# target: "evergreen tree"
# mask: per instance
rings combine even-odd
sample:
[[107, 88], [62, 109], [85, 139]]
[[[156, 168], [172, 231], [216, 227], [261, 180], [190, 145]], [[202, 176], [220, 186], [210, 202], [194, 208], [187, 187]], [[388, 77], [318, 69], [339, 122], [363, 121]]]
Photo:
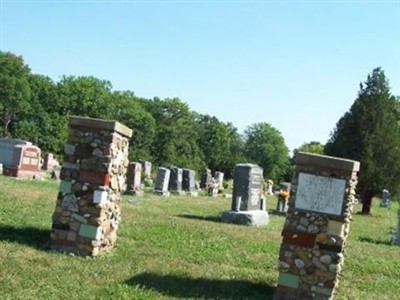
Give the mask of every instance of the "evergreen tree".
[[357, 98], [351, 107], [338, 122], [334, 131], [325, 147], [326, 154], [360, 161], [361, 165], [359, 176], [358, 191], [362, 195], [363, 204], [362, 213], [369, 215], [372, 197], [380, 193], [383, 188], [389, 189], [392, 195], [398, 193], [400, 189], [400, 147], [399, 105], [395, 97], [391, 95], [388, 82], [382, 69], [375, 68], [364, 83], [360, 83], [360, 90]]

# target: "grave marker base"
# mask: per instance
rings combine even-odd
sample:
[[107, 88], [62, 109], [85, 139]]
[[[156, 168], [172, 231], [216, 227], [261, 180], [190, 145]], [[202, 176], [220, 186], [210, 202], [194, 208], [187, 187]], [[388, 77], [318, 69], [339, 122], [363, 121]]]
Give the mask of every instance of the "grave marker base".
[[222, 213], [222, 222], [225, 223], [230, 223], [258, 227], [267, 225], [269, 221], [269, 215], [267, 211], [258, 210], [250, 211], [239, 211], [227, 210]]
[[161, 196], [165, 197], [169, 197], [170, 196], [170, 192], [168, 191], [154, 191], [155, 194]]

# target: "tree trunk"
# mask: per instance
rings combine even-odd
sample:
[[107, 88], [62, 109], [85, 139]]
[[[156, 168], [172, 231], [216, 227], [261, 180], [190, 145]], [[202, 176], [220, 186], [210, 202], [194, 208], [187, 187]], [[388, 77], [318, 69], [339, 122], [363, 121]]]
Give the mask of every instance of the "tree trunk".
[[3, 124], [3, 136], [7, 138], [8, 137], [10, 136], [9, 130], [9, 126], [11, 122], [11, 117], [8, 116], [7, 112], [4, 112], [3, 117], [1, 120], [2, 120]]
[[361, 213], [364, 215], [369, 215], [371, 210], [371, 205], [374, 194], [371, 190], [366, 190], [363, 192], [362, 199], [363, 202], [362, 211]]

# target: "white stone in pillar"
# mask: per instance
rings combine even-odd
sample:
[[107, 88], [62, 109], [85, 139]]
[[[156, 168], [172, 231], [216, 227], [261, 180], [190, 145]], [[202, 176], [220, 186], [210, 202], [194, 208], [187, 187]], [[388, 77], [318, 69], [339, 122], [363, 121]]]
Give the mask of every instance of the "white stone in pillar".
[[94, 193], [93, 202], [98, 204], [102, 204], [106, 202], [107, 201], [108, 193], [105, 191], [95, 190]]

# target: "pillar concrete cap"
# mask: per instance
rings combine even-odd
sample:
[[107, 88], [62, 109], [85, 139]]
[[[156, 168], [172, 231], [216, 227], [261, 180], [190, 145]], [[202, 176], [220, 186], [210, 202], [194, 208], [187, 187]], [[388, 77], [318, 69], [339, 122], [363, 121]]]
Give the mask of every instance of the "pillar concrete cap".
[[359, 171], [360, 167], [360, 162], [348, 159], [340, 158], [331, 156], [301, 152], [297, 152], [296, 157], [296, 164], [301, 165], [310, 165], [336, 169], [347, 170], [345, 171], [355, 172]]
[[75, 116], [71, 116], [69, 122], [69, 126], [74, 127], [83, 127], [92, 128], [114, 132], [114, 131], [119, 133], [129, 138], [132, 136], [132, 130], [123, 124], [116, 121], [84, 117]]

